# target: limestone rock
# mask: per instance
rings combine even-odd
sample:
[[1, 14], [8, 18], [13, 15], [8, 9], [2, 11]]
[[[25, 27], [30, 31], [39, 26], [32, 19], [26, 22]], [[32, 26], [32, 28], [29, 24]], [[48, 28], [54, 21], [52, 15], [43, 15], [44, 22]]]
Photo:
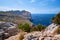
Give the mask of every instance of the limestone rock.
[[25, 34], [25, 38], [22, 40], [60, 40], [60, 35], [56, 34], [55, 34], [60, 25], [58, 25], [53, 23], [47, 27], [44, 31], [38, 32], [33, 32], [26, 35]]
[[17, 34], [19, 35], [12, 36], [7, 39], [4, 40], [19, 40], [19, 36], [21, 35]]
[[3, 40], [4, 39], [17, 34], [19, 31], [19, 29], [18, 29], [16, 24], [9, 22], [0, 22], [0, 38], [1, 36]]
[[[57, 29], [59, 28], [59, 25], [57, 25], [53, 23], [52, 24], [48, 26], [45, 30], [40, 32], [41, 31], [36, 31], [29, 33], [25, 34], [23, 39], [22, 40], [60, 40], [60, 34], [55, 34]], [[5, 40], [21, 40], [19, 39], [17, 38], [22, 37], [22, 36], [17, 35], [19, 36], [14, 36], [7, 39]]]

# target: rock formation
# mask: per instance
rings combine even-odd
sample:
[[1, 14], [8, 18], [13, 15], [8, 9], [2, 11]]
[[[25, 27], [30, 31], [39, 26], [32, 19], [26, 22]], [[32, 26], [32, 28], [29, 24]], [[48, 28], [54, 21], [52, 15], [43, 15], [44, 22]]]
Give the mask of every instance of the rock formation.
[[9, 37], [10, 38], [4, 39], [7, 40], [22, 40], [22, 36], [23, 36], [28, 33], [24, 32], [21, 32], [17, 34], [17, 35]]
[[53, 23], [47, 27], [44, 31], [38, 32], [33, 32], [25, 35], [23, 40], [60, 40], [60, 34], [56, 34], [56, 32], [60, 25], [58, 25]]
[[0, 21], [4, 21], [11, 22], [18, 24], [23, 23], [21, 24], [26, 23], [30, 24], [30, 26], [32, 26], [32, 22], [30, 22], [31, 18], [31, 13], [27, 11], [23, 10], [24, 11], [20, 11], [16, 10], [18, 11], [0, 11]]
[[[60, 34], [57, 34], [56, 32], [60, 25], [59, 25], [52, 23], [52, 24], [48, 26], [45, 30], [40, 32], [41, 31], [36, 31], [29, 33], [25, 34], [23, 39], [22, 40], [60, 40]], [[17, 36], [12, 37], [14, 38], [11, 37], [5, 40], [13, 40], [11, 39], [15, 40], [17, 37]], [[16, 40], [19, 40], [21, 39], [18, 39], [17, 39]], [[18, 38], [20, 37], [21, 36], [18, 37]]]
[[0, 11], [0, 16], [16, 16], [21, 17], [27, 19], [31, 19], [31, 13], [27, 11], [23, 10], [21, 11], [17, 10], [15, 11]]
[[27, 19], [31, 20], [32, 18], [31, 17], [31, 13], [27, 11], [24, 10], [19, 13], [22, 13], [18, 16], [20, 16]]
[[0, 40], [3, 40], [11, 36], [17, 35], [16, 34], [20, 31], [19, 30], [16, 24], [9, 22], [0, 22]]

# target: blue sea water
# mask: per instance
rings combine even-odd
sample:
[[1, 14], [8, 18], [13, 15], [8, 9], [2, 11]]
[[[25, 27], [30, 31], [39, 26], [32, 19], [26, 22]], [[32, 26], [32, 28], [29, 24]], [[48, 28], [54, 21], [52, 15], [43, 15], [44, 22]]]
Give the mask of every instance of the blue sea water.
[[52, 18], [57, 14], [32, 14], [32, 20], [33, 24], [37, 25], [40, 24], [47, 26], [52, 23]]

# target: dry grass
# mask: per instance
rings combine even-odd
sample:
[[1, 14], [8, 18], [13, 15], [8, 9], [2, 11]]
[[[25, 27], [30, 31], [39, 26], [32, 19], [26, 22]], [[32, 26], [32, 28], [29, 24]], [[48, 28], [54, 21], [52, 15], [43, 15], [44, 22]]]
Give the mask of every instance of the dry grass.
[[24, 38], [25, 33], [23, 32], [21, 32], [20, 35], [19, 39], [21, 40], [25, 39]]

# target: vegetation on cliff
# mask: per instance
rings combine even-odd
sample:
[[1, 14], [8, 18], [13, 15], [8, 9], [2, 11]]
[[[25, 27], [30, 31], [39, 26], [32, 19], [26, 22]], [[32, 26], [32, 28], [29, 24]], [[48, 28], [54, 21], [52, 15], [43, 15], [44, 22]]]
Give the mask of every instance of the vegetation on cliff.
[[46, 26], [39, 24], [35, 27], [31, 28], [30, 32], [31, 31], [40, 31], [46, 28]]
[[18, 25], [19, 29], [20, 29], [26, 32], [30, 32], [30, 28], [29, 24], [25, 23], [26, 24], [20, 24]]
[[60, 25], [60, 13], [59, 13], [54, 17], [52, 18], [53, 22]]
[[36, 26], [32, 27], [28, 26], [30, 25], [26, 23], [24, 24], [19, 24], [18, 27], [25, 32], [29, 32], [36, 31], [40, 31], [46, 28], [46, 27], [40, 24]]
[[[60, 13], [58, 13], [54, 18], [53, 16], [52, 21], [57, 24], [60, 25]], [[60, 34], [60, 26], [57, 30], [57, 33]]]

